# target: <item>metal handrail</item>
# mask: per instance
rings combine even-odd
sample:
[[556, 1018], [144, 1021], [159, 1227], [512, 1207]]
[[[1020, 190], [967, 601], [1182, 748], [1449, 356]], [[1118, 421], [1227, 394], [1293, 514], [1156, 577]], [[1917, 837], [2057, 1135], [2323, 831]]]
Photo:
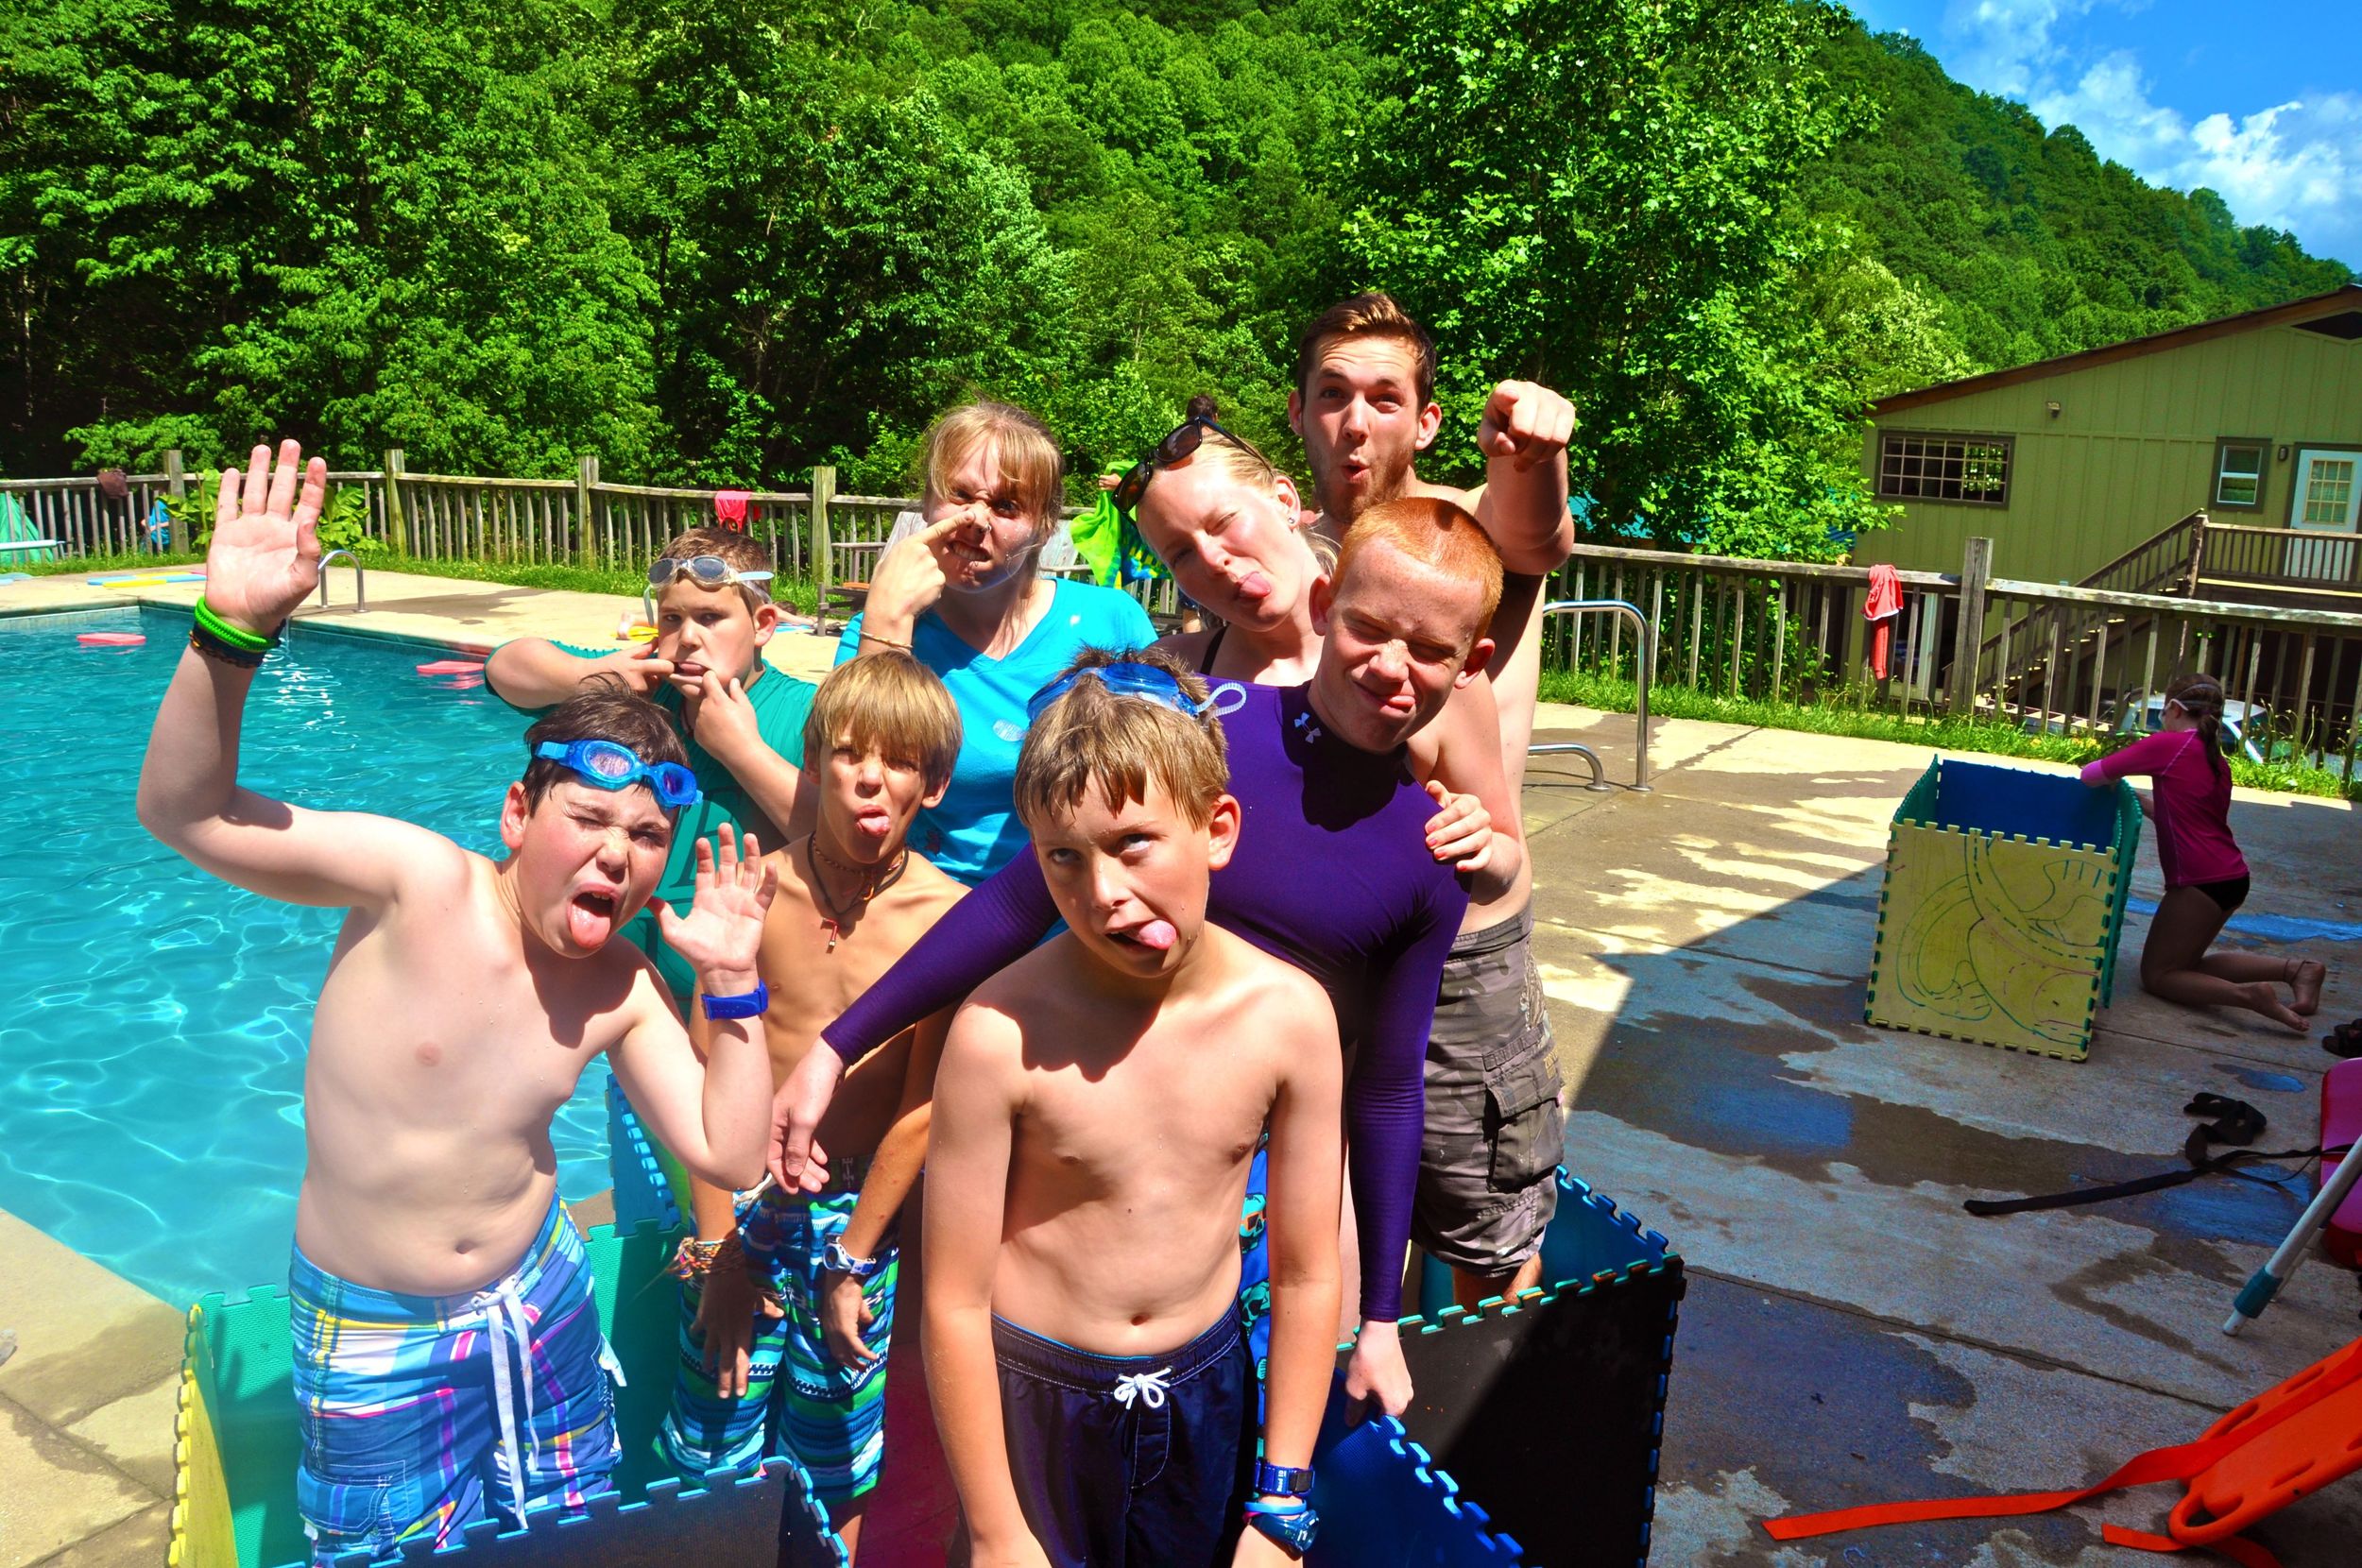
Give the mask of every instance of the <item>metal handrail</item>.
[[324, 608], [328, 605], [329, 568], [334, 560], [340, 556], [348, 560], [355, 573], [355, 609], [366, 609], [365, 573], [361, 563], [353, 552], [346, 549], [334, 549], [324, 554], [319, 562], [318, 605]]
[[[1635, 605], [1622, 600], [1566, 600], [1546, 603], [1540, 613], [1541, 621], [1559, 614], [1576, 615], [1598, 612], [1619, 613], [1631, 619], [1635, 627], [1638, 654], [1635, 710], [1636, 721], [1635, 774], [1633, 790], [1639, 793], [1650, 792], [1648, 758], [1649, 746], [1648, 707], [1655, 663], [1654, 639], [1645, 614]], [[1529, 746], [1529, 756], [1579, 753], [1590, 758], [1594, 775], [1590, 789], [1603, 789], [1600, 760], [1588, 747], [1568, 741]]]

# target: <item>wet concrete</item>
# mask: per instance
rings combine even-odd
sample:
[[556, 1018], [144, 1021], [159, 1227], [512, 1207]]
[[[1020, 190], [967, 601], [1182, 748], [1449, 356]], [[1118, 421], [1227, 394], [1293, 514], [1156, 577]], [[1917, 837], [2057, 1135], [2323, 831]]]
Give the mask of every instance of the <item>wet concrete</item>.
[[[2251, 1015], [2194, 1013], [2144, 996], [2136, 976], [2146, 917], [2131, 921], [2114, 1004], [2100, 1014], [2091, 1061], [2070, 1064], [1867, 1026], [1861, 1016], [1890, 818], [1929, 753], [1880, 743], [1675, 724], [1651, 795], [1529, 787], [1529, 832], [1537, 871], [1537, 948], [1570, 1087], [1568, 1167], [1671, 1236], [1693, 1269], [1668, 1413], [1656, 1563], [2131, 1563], [2154, 1559], [2099, 1543], [2100, 1518], [2154, 1528], [2177, 1493], [2166, 1488], [2054, 1519], [1908, 1526], [1776, 1549], [1755, 1525], [1763, 1517], [1888, 1499], [2083, 1484], [2140, 1449], [2193, 1437], [2218, 1414], [2354, 1338], [2362, 1295], [2354, 1276], [2316, 1260], [2241, 1338], [2217, 1332], [2233, 1294], [2291, 1225], [2310, 1185], [2219, 1179], [2088, 1208], [1977, 1219], [1960, 1202], [2108, 1184], [2180, 1166], [2195, 1093], [2232, 1094], [2266, 1112], [2268, 1149], [2312, 1145], [2325, 1054]], [[2317, 921], [2349, 919], [2362, 898], [2362, 832], [2345, 805], [2239, 794], [2234, 824], [2257, 871], [2251, 910]], [[2263, 1532], [2292, 1568], [2362, 1561], [2362, 1481], [2345, 1482]], [[2319, 938], [2283, 944], [2233, 932], [2233, 945], [2330, 963], [2324, 1019], [2362, 1013], [2358, 945]], [[1599, 745], [1615, 778], [1630, 719], [1563, 721], [1546, 707], [1541, 729]], [[2151, 845], [2144, 844], [2135, 895], [2162, 892]]]

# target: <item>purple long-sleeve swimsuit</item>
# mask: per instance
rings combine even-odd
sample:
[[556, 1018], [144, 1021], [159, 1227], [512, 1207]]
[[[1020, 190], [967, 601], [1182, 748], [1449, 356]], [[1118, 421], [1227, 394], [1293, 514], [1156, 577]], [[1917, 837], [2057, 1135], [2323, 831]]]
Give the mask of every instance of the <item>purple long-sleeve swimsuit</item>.
[[[1361, 1305], [1365, 1320], [1392, 1321], [1400, 1315], [1400, 1261], [1406, 1249], [1424, 1125], [1423, 1063], [1443, 966], [1465, 909], [1466, 894], [1449, 869], [1432, 861], [1423, 827], [1435, 808], [1408, 770], [1404, 752], [1363, 753], [1325, 731], [1303, 688], [1245, 688], [1245, 704], [1224, 720], [1233, 793], [1243, 809], [1239, 852], [1210, 881], [1209, 917], [1261, 948], [1307, 971], [1329, 993], [1352, 1069], [1345, 1099], [1351, 1180], [1362, 1269]], [[1035, 856], [1024, 852], [967, 895], [826, 1031], [827, 1041], [849, 1063], [967, 994], [1035, 946], [1059, 918]]]

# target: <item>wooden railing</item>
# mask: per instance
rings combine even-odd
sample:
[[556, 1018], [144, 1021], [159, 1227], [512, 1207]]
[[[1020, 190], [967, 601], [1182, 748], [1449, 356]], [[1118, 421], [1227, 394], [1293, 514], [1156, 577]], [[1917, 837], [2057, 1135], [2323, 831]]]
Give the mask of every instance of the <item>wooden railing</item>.
[[2362, 608], [2362, 542], [2353, 534], [2330, 534], [2318, 531], [2212, 523], [2205, 527], [2204, 554], [2196, 575], [2203, 587], [2317, 597], [2353, 596], [2356, 608]]

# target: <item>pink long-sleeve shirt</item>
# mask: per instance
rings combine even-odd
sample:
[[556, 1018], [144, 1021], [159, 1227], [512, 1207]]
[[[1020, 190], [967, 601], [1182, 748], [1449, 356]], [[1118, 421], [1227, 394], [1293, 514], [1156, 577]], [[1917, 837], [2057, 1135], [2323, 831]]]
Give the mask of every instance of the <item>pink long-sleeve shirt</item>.
[[2155, 732], [2113, 754], [2085, 765], [2080, 774], [2086, 784], [2142, 775], [2153, 779], [2153, 812], [2160, 858], [2167, 889], [2221, 881], [2248, 875], [2249, 868], [2232, 835], [2227, 817], [2232, 790], [2227, 761], [2218, 767], [2208, 758], [2205, 741], [2198, 729]]

